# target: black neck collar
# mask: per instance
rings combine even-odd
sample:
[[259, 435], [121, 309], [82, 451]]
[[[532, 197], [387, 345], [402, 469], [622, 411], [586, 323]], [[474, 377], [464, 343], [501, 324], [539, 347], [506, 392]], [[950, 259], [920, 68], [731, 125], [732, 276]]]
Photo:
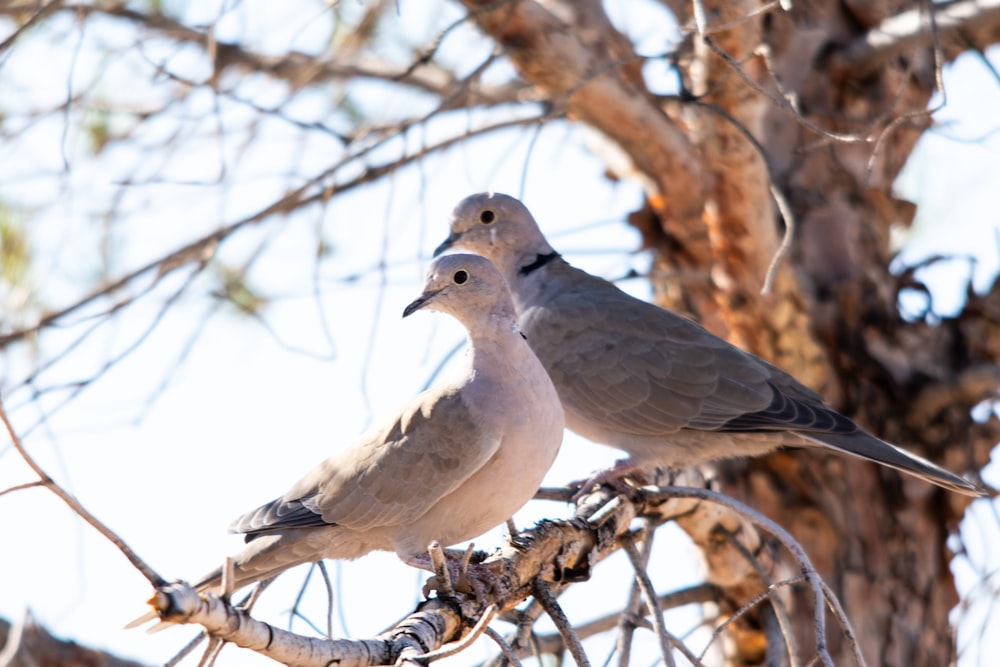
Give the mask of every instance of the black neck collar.
[[558, 252], [553, 251], [547, 254], [538, 254], [532, 262], [522, 267], [518, 270], [519, 275], [526, 276], [543, 267], [552, 261], [560, 257]]

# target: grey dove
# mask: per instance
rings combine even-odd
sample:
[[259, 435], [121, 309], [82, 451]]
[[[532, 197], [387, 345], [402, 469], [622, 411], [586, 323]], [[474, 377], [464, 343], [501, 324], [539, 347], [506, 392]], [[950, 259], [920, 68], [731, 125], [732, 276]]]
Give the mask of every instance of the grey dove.
[[[510, 294], [502, 276], [488, 260], [476, 255], [453, 254], [436, 260], [429, 269], [423, 293], [403, 310], [404, 318], [422, 309], [449, 313], [467, 328], [469, 344], [465, 363], [455, 378], [417, 395], [398, 412], [369, 430], [351, 445], [319, 464], [282, 496], [236, 519], [232, 531], [246, 534], [246, 546], [235, 558], [235, 588], [274, 576], [291, 567], [325, 558], [353, 559], [373, 550], [393, 551], [412, 565], [434, 539], [446, 546], [471, 539], [507, 520], [535, 494], [559, 449], [564, 431], [563, 411], [553, 384], [520, 332]], [[194, 585], [201, 590], [219, 588], [222, 573], [218, 569]]]
[[728, 343], [689, 319], [626, 294], [611, 283], [568, 265], [546, 240], [527, 208], [518, 199], [502, 194], [481, 193], [464, 198], [453, 211], [450, 236], [435, 250], [435, 256], [451, 248], [475, 252], [491, 259], [508, 282], [523, 332], [553, 381], [564, 407], [567, 427], [590, 440], [626, 451], [635, 467], [663, 466], [679, 468], [720, 458], [761, 455], [782, 446], [821, 446], [892, 467], [958, 493], [975, 496], [983, 493], [978, 487], [926, 460], [879, 439], [822, 402], [822, 398], [777, 367]]

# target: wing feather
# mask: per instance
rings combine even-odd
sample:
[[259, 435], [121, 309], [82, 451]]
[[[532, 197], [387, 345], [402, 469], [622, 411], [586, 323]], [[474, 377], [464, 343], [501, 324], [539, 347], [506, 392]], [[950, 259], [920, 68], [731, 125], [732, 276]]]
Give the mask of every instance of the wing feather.
[[[352, 446], [320, 463], [284, 495], [237, 519], [232, 528], [236, 532], [252, 534], [291, 527], [339, 525], [358, 530], [412, 523], [482, 467], [497, 452], [502, 434], [489, 431], [483, 419], [477, 419], [463, 400], [457, 386], [444, 389], [433, 389], [418, 396], [393, 419], [371, 430]], [[484, 446], [474, 446], [474, 441], [484, 441]]]
[[552, 268], [547, 278], [552, 281], [545, 304], [526, 307], [521, 321], [531, 345], [551, 375], [564, 405], [580, 414], [592, 415], [592, 419], [630, 434], [658, 436], [684, 428], [714, 430], [743, 415], [767, 409], [773, 399], [773, 389], [767, 380], [780, 370], [711, 335], [693, 321], [625, 294], [613, 285], [563, 264]]

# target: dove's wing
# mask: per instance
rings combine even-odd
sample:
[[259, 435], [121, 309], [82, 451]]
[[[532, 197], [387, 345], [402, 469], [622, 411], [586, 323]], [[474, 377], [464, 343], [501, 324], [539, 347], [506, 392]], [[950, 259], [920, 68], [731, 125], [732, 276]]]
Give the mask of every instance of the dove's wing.
[[567, 266], [553, 266], [546, 276], [549, 297], [539, 304], [526, 304], [521, 320], [531, 345], [550, 374], [565, 406], [629, 434], [656, 436], [687, 428], [710, 430], [722, 429], [745, 415], [768, 410], [775, 393], [769, 381], [777, 369], [741, 351], [687, 319], [632, 297], [605, 281]]
[[407, 524], [417, 519], [442, 498], [453, 491], [483, 466], [498, 449], [502, 435], [497, 429], [485, 426], [491, 421], [475, 416], [462, 398], [460, 385], [443, 389], [433, 389], [418, 396], [394, 419], [373, 430], [348, 450], [324, 461], [311, 471], [285, 495], [243, 516], [234, 523], [233, 531], [252, 533], [291, 527], [320, 526], [334, 524], [358, 530]]

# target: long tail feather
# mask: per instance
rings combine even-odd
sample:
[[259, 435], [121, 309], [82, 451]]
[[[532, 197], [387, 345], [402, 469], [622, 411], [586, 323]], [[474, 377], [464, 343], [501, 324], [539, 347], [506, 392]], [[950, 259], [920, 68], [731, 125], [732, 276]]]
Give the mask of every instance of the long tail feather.
[[850, 434], [798, 432], [802, 436], [819, 444], [854, 456], [888, 466], [960, 494], [976, 497], [987, 495], [986, 491], [974, 484], [944, 469], [929, 461], [882, 440], [864, 431], [859, 431]]

